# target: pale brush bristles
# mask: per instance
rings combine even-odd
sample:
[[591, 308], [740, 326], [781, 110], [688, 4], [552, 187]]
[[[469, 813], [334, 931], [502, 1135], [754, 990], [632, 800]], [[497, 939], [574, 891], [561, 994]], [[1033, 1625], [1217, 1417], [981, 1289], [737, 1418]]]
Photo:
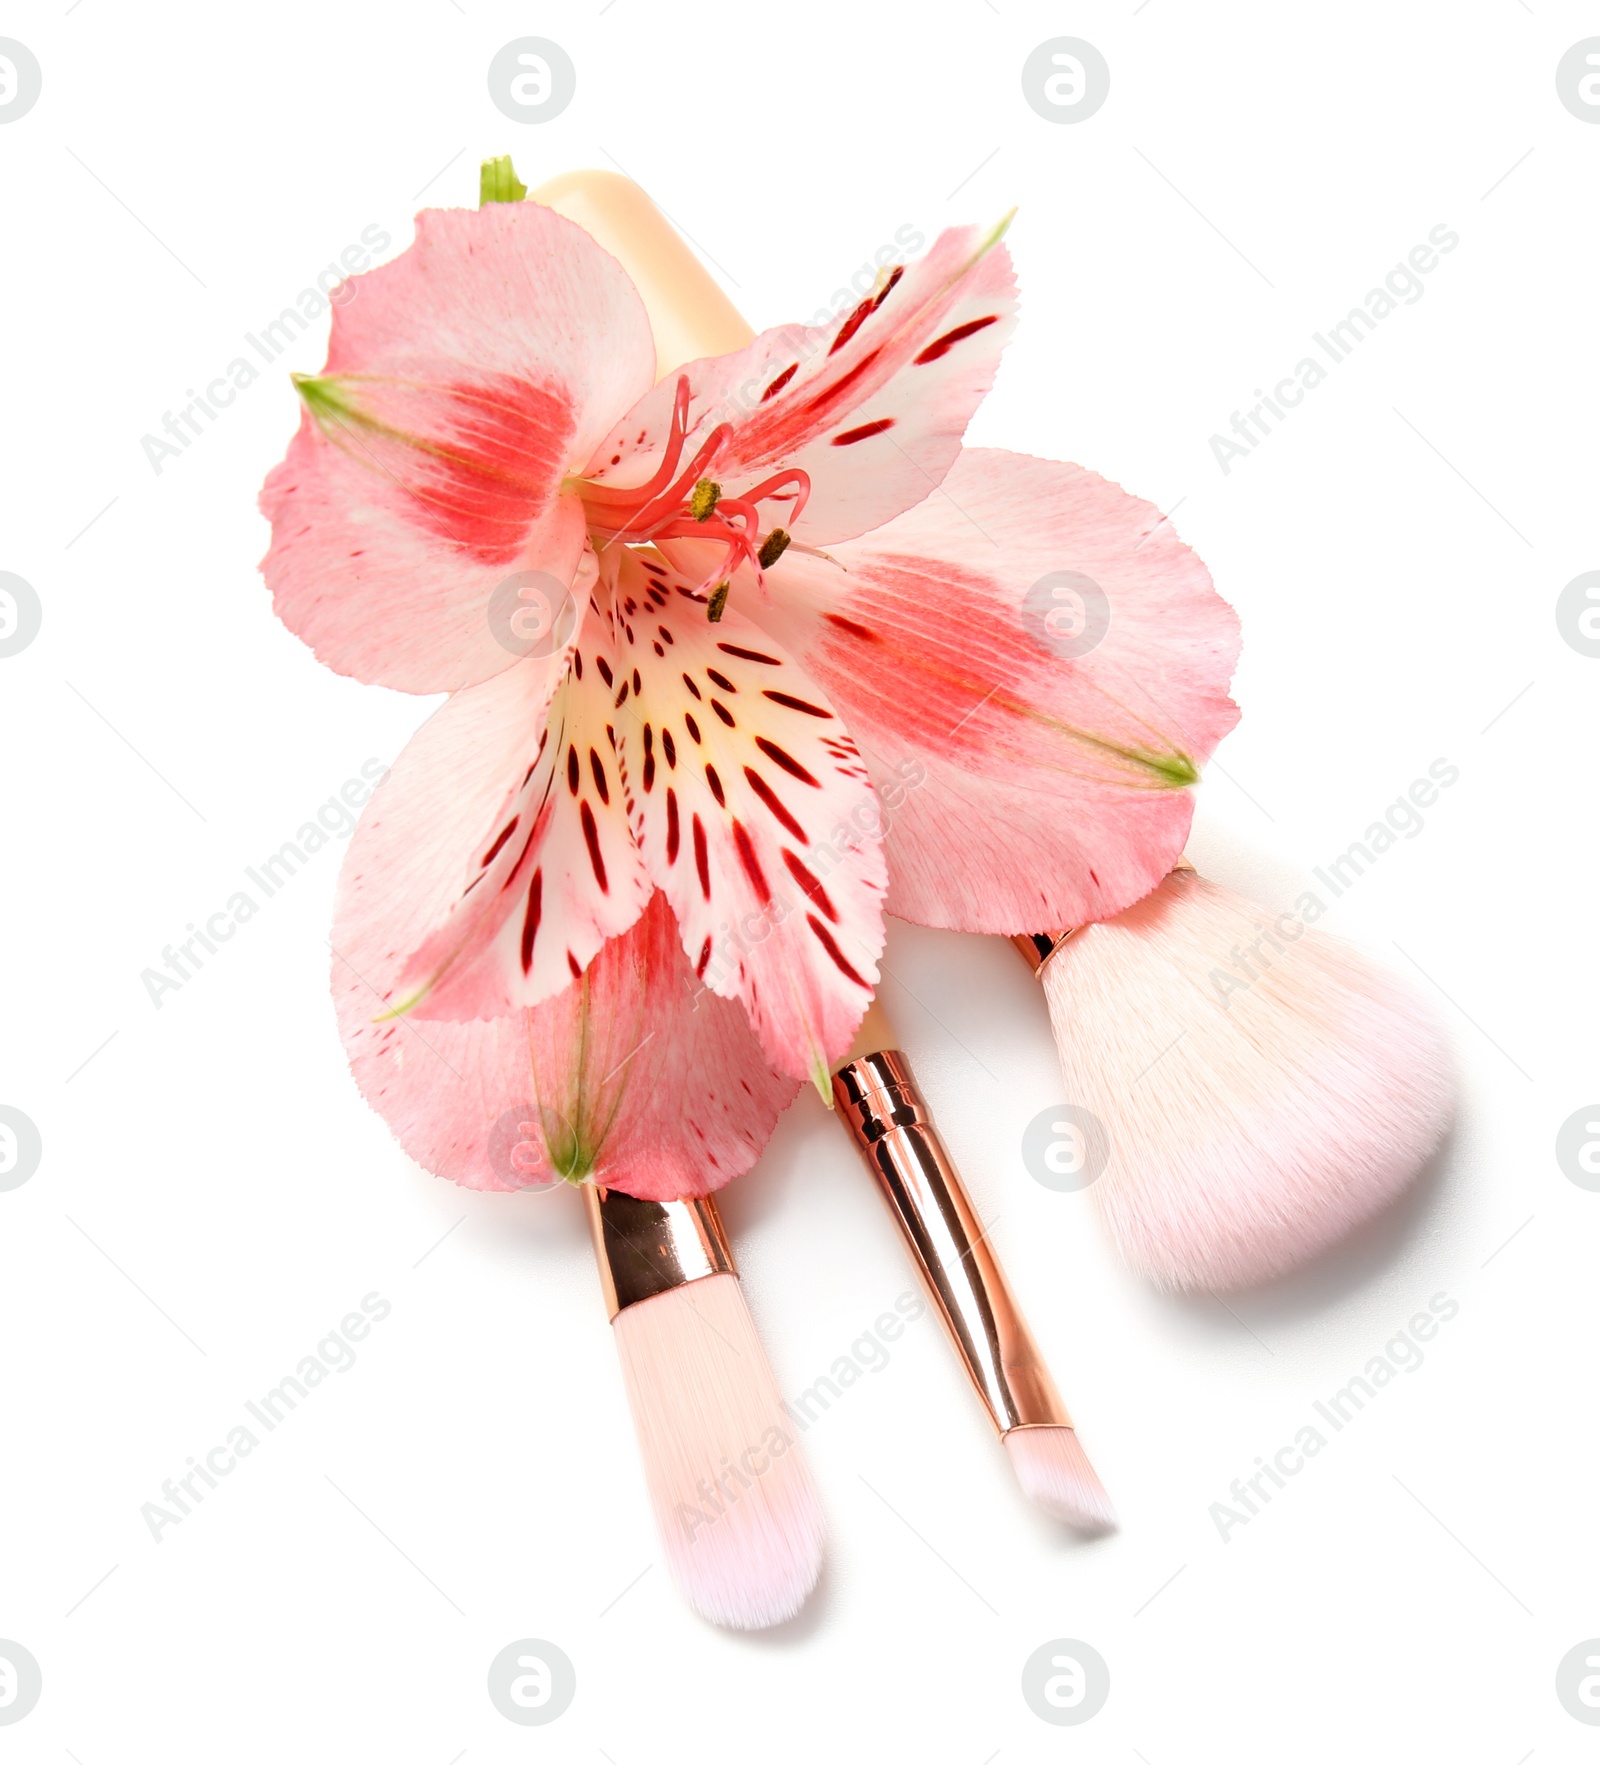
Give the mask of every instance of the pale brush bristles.
[[1117, 1519], [1107, 1494], [1072, 1427], [1039, 1425], [1015, 1427], [1001, 1437], [1023, 1493], [1048, 1513], [1085, 1533], [1100, 1533], [1115, 1529]]
[[1082, 929], [1062, 946], [1041, 971], [1071, 1101], [1092, 1111], [1108, 1132], [1109, 1162], [1093, 1191], [1126, 1261], [1165, 1287], [1216, 1290], [1255, 1285], [1302, 1264], [1384, 1208], [1415, 1176], [1447, 1132], [1454, 1081], [1441, 1030], [1411, 988], [1349, 947], [1182, 870], [1117, 919]]
[[815, 1586], [822, 1565], [823, 1533], [818, 1501], [795, 1429], [787, 1415], [736, 1275], [716, 1274], [623, 1308], [612, 1325], [658, 1527], [674, 1580], [688, 1603], [706, 1620], [735, 1629], [759, 1629], [795, 1615]]

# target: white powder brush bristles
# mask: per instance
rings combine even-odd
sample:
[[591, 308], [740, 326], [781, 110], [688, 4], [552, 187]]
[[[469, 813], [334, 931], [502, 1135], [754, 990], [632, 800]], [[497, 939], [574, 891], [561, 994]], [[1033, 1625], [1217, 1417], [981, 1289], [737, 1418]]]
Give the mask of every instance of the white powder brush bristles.
[[1410, 986], [1333, 937], [1277, 919], [1250, 901], [1181, 868], [1119, 918], [1079, 929], [1057, 944], [1040, 971], [1071, 1100], [1095, 1114], [1106, 1131], [1110, 1160], [1093, 1188], [1101, 1211], [1128, 1264], [1167, 1288], [1225, 1290], [1258, 1284], [1301, 1265], [1386, 1207], [1410, 1183], [1441, 1142], [1453, 1113], [1453, 1075], [1442, 1031]]

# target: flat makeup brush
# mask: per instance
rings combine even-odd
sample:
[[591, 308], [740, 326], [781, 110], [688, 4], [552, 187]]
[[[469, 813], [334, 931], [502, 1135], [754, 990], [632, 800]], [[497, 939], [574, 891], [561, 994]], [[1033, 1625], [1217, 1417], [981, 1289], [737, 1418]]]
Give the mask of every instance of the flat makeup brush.
[[1115, 1527], [1115, 1514], [1052, 1381], [946, 1148], [880, 1004], [872, 1005], [849, 1058], [833, 1074], [835, 1106], [880, 1189], [927, 1295], [1000, 1437], [1023, 1491], [1049, 1513], [1083, 1531], [1100, 1532]]
[[[731, 1628], [754, 1629], [780, 1623], [799, 1610], [820, 1577], [824, 1534], [815, 1488], [742, 1292], [721, 1218], [711, 1198], [650, 1202], [590, 1185], [584, 1190], [593, 1241], [657, 1524], [675, 1582], [686, 1601], [706, 1619]], [[629, 271], [649, 313], [662, 374], [691, 359], [740, 347], [752, 335], [676, 233], [638, 187], [613, 173], [566, 173], [530, 196], [587, 229]]]
[[746, 1303], [720, 1216], [711, 1198], [653, 1203], [586, 1184], [584, 1191], [592, 1237], [658, 1529], [675, 1583], [690, 1606], [714, 1624], [755, 1630], [781, 1622], [797, 1613], [816, 1584], [822, 1563], [823, 1531], [815, 1488]]
[[1352, 948], [1205, 880], [1184, 860], [1149, 896], [1113, 919], [1078, 929], [1013, 939], [1043, 985], [1070, 1099], [1091, 1111], [1106, 1131], [1110, 1160], [1093, 1187], [1100, 1210], [1126, 1262], [1163, 1287], [1225, 1291], [1255, 1285], [1299, 1266], [1381, 1211], [1411, 1182], [1445, 1136], [1453, 1110], [1453, 1073], [1440, 1026], [1411, 988]]

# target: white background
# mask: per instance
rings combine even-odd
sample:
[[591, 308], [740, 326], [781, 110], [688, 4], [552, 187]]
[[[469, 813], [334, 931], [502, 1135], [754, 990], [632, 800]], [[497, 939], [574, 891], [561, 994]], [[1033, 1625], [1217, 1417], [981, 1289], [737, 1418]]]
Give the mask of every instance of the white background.
[[[891, 1746], [935, 1761], [1442, 1758], [1499, 1765], [1594, 1758], [1597, 1741], [1555, 1699], [1556, 1662], [1600, 1627], [1594, 1507], [1594, 1262], [1600, 1203], [1557, 1169], [1556, 1129], [1595, 1095], [1595, 707], [1600, 668], [1561, 641], [1554, 597], [1600, 558], [1594, 522], [1596, 128], [1557, 103], [1556, 61], [1600, 16], [1561, 0], [1339, 5], [715, 4], [129, 6], [13, 4], [0, 25], [43, 64], [39, 105], [0, 135], [4, 246], [0, 561], [41, 595], [43, 635], [0, 669], [7, 921], [2, 1094], [43, 1132], [39, 1173], [0, 1200], [1, 1628], [42, 1662], [44, 1698], [3, 1743], [17, 1761], [380, 1759], [405, 1762], [870, 1757]], [[390, 760], [432, 705], [337, 678], [275, 622], [255, 568], [268, 536], [253, 499], [297, 417], [286, 373], [271, 371], [159, 476], [140, 443], [372, 222], [402, 246], [421, 203], [474, 204], [479, 157], [509, 149], [530, 185], [572, 165], [617, 165], [641, 180], [702, 249], [754, 325], [809, 318], [900, 228], [996, 217], [1012, 206], [1024, 321], [969, 439], [1083, 461], [1170, 509], [1244, 619], [1243, 719], [1205, 785], [1193, 851], [1215, 877], [1283, 906], [1440, 756], [1462, 776], [1328, 920], [1433, 994], [1453, 1033], [1463, 1083], [1459, 1130], [1408, 1206], [1348, 1252], [1272, 1292], [1219, 1303], [1159, 1298], [1116, 1265], [1088, 1203], [1030, 1182], [1017, 1156], [1021, 1126], [1060, 1097], [1041, 997], [1004, 944], [895, 928], [886, 995], [1124, 1523], [1117, 1538], [1078, 1545], [1024, 1505], [933, 1323], [921, 1323], [806, 1436], [832, 1533], [824, 1587], [793, 1626], [755, 1639], [715, 1633], [679, 1606], [660, 1563], [576, 1200], [465, 1194], [412, 1168], [348, 1081], [327, 996], [325, 935], [341, 846], [320, 855], [158, 1011], [139, 976], [372, 757]], [[752, 1302], [786, 1393], [807, 1387], [911, 1284], [896, 1239], [834, 1123], [806, 1096], [727, 1204]], [[1207, 441], [1442, 222], [1462, 243], [1270, 440], [1224, 476]], [[393, 1314], [195, 1513], [153, 1543], [139, 1511], [373, 1289]], [[1460, 1315], [1265, 1511], [1223, 1543], [1207, 1511], [1439, 1291]], [[553, 1639], [576, 1663], [577, 1700], [551, 1728], [513, 1728], [484, 1695], [489, 1659], [523, 1636]], [[489, 57], [530, 31], [561, 42], [579, 70], [571, 109], [542, 127], [512, 124], [487, 99]], [[1084, 1638], [1110, 1663], [1110, 1701], [1078, 1730], [1045, 1727], [1021, 1699], [1022, 1661], [1055, 1637]], [[1064, 32], [1094, 42], [1111, 65], [1110, 101], [1077, 127], [1041, 121], [1018, 84], [1026, 53]], [[321, 366], [311, 336], [282, 367]]]

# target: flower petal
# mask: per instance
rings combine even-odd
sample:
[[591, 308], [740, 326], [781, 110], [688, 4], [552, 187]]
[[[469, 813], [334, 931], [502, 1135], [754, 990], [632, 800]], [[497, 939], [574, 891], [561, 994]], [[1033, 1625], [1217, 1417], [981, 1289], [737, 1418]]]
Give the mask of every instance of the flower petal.
[[274, 539], [262, 566], [280, 616], [330, 666], [365, 680], [419, 692], [453, 689], [498, 674], [518, 659], [492, 627], [490, 597], [513, 571], [546, 572], [556, 595], [570, 581], [585, 542], [581, 505], [560, 486], [653, 380], [654, 348], [642, 301], [621, 267], [579, 228], [539, 204], [494, 204], [479, 210], [426, 211], [418, 217], [416, 242], [398, 259], [348, 283], [354, 297], [335, 306], [326, 371], [301, 385], [308, 409], [286, 458], [269, 476], [261, 497]]
[[[999, 231], [969, 227], [945, 231], [926, 255], [830, 324], [821, 327], [785, 326], [764, 333], [743, 350], [685, 366], [692, 394], [688, 454], [724, 421], [733, 429], [711, 470], [732, 495], [781, 466], [803, 469], [811, 478], [811, 500], [796, 521], [774, 520], [806, 544], [828, 544], [869, 531], [928, 496], [950, 468], [971, 415], [991, 385], [1001, 349], [1014, 324], [1015, 290], [1009, 255], [999, 242]], [[590, 464], [602, 483], [643, 483], [658, 462], [669, 424], [677, 375], [668, 375], [609, 435]]]
[[504, 769], [515, 764], [528, 725], [504, 678], [452, 699], [408, 745], [364, 812], [342, 869], [333, 933], [332, 983], [342, 1035], [358, 1085], [413, 1158], [435, 1173], [476, 1189], [516, 1190], [569, 1172], [652, 1197], [708, 1192], [750, 1167], [796, 1086], [768, 1069], [741, 1009], [702, 990], [681, 952], [675, 920], [659, 893], [625, 934], [605, 943], [583, 976], [543, 1004], [485, 1021], [439, 1022], [392, 1016], [405, 956], [428, 935], [460, 891], [462, 861], [505, 800]]
[[[1113, 916], [1151, 890], [1181, 853], [1193, 809], [1187, 787], [1238, 714], [1226, 691], [1239, 646], [1237, 616], [1213, 591], [1207, 570], [1153, 507], [1083, 468], [991, 450], [965, 450], [937, 494], [877, 532], [834, 549], [833, 562], [790, 552], [768, 574], [773, 603], [763, 621], [813, 672], [855, 734], [888, 812], [889, 911], [926, 925], [1016, 934]], [[1062, 576], [1086, 622], [1078, 642], [1058, 643], [1050, 625]]]
[[[630, 552], [622, 562], [614, 601], [615, 647], [632, 699], [618, 733], [632, 823], [653, 878], [672, 903], [693, 968], [713, 993], [742, 1000], [772, 1066], [825, 1087], [830, 1063], [846, 1050], [869, 1001], [884, 937], [881, 903], [887, 882], [876, 800], [854, 743], [814, 680], [732, 603], [719, 623], [708, 623], [705, 596], [655, 558]], [[734, 588], [734, 603], [757, 593], [747, 571]]]
[[551, 693], [547, 665], [530, 661], [452, 697], [410, 744], [412, 788], [431, 795], [436, 807], [471, 782], [492, 777], [497, 788], [493, 811], [468, 830], [469, 845], [457, 849], [453, 893], [427, 935], [400, 969], [397, 1009], [430, 1020], [456, 1021], [492, 1017], [539, 1003], [565, 988], [586, 968], [603, 943], [630, 928], [647, 904], [652, 888], [628, 824], [613, 731], [613, 677], [605, 619], [591, 609], [570, 652], [570, 664]]
[[371, 903], [347, 893], [336, 926], [332, 980], [342, 1036], [358, 1086], [410, 1156], [433, 1173], [474, 1189], [512, 1191], [582, 1176], [644, 1198], [665, 1199], [713, 1192], [754, 1164], [797, 1085], [767, 1068], [741, 1009], [700, 989], [682, 953], [672, 912], [659, 892], [629, 932], [607, 943], [581, 980], [537, 1008], [479, 1022], [431, 1023], [375, 1018], [383, 1008], [383, 918]]

